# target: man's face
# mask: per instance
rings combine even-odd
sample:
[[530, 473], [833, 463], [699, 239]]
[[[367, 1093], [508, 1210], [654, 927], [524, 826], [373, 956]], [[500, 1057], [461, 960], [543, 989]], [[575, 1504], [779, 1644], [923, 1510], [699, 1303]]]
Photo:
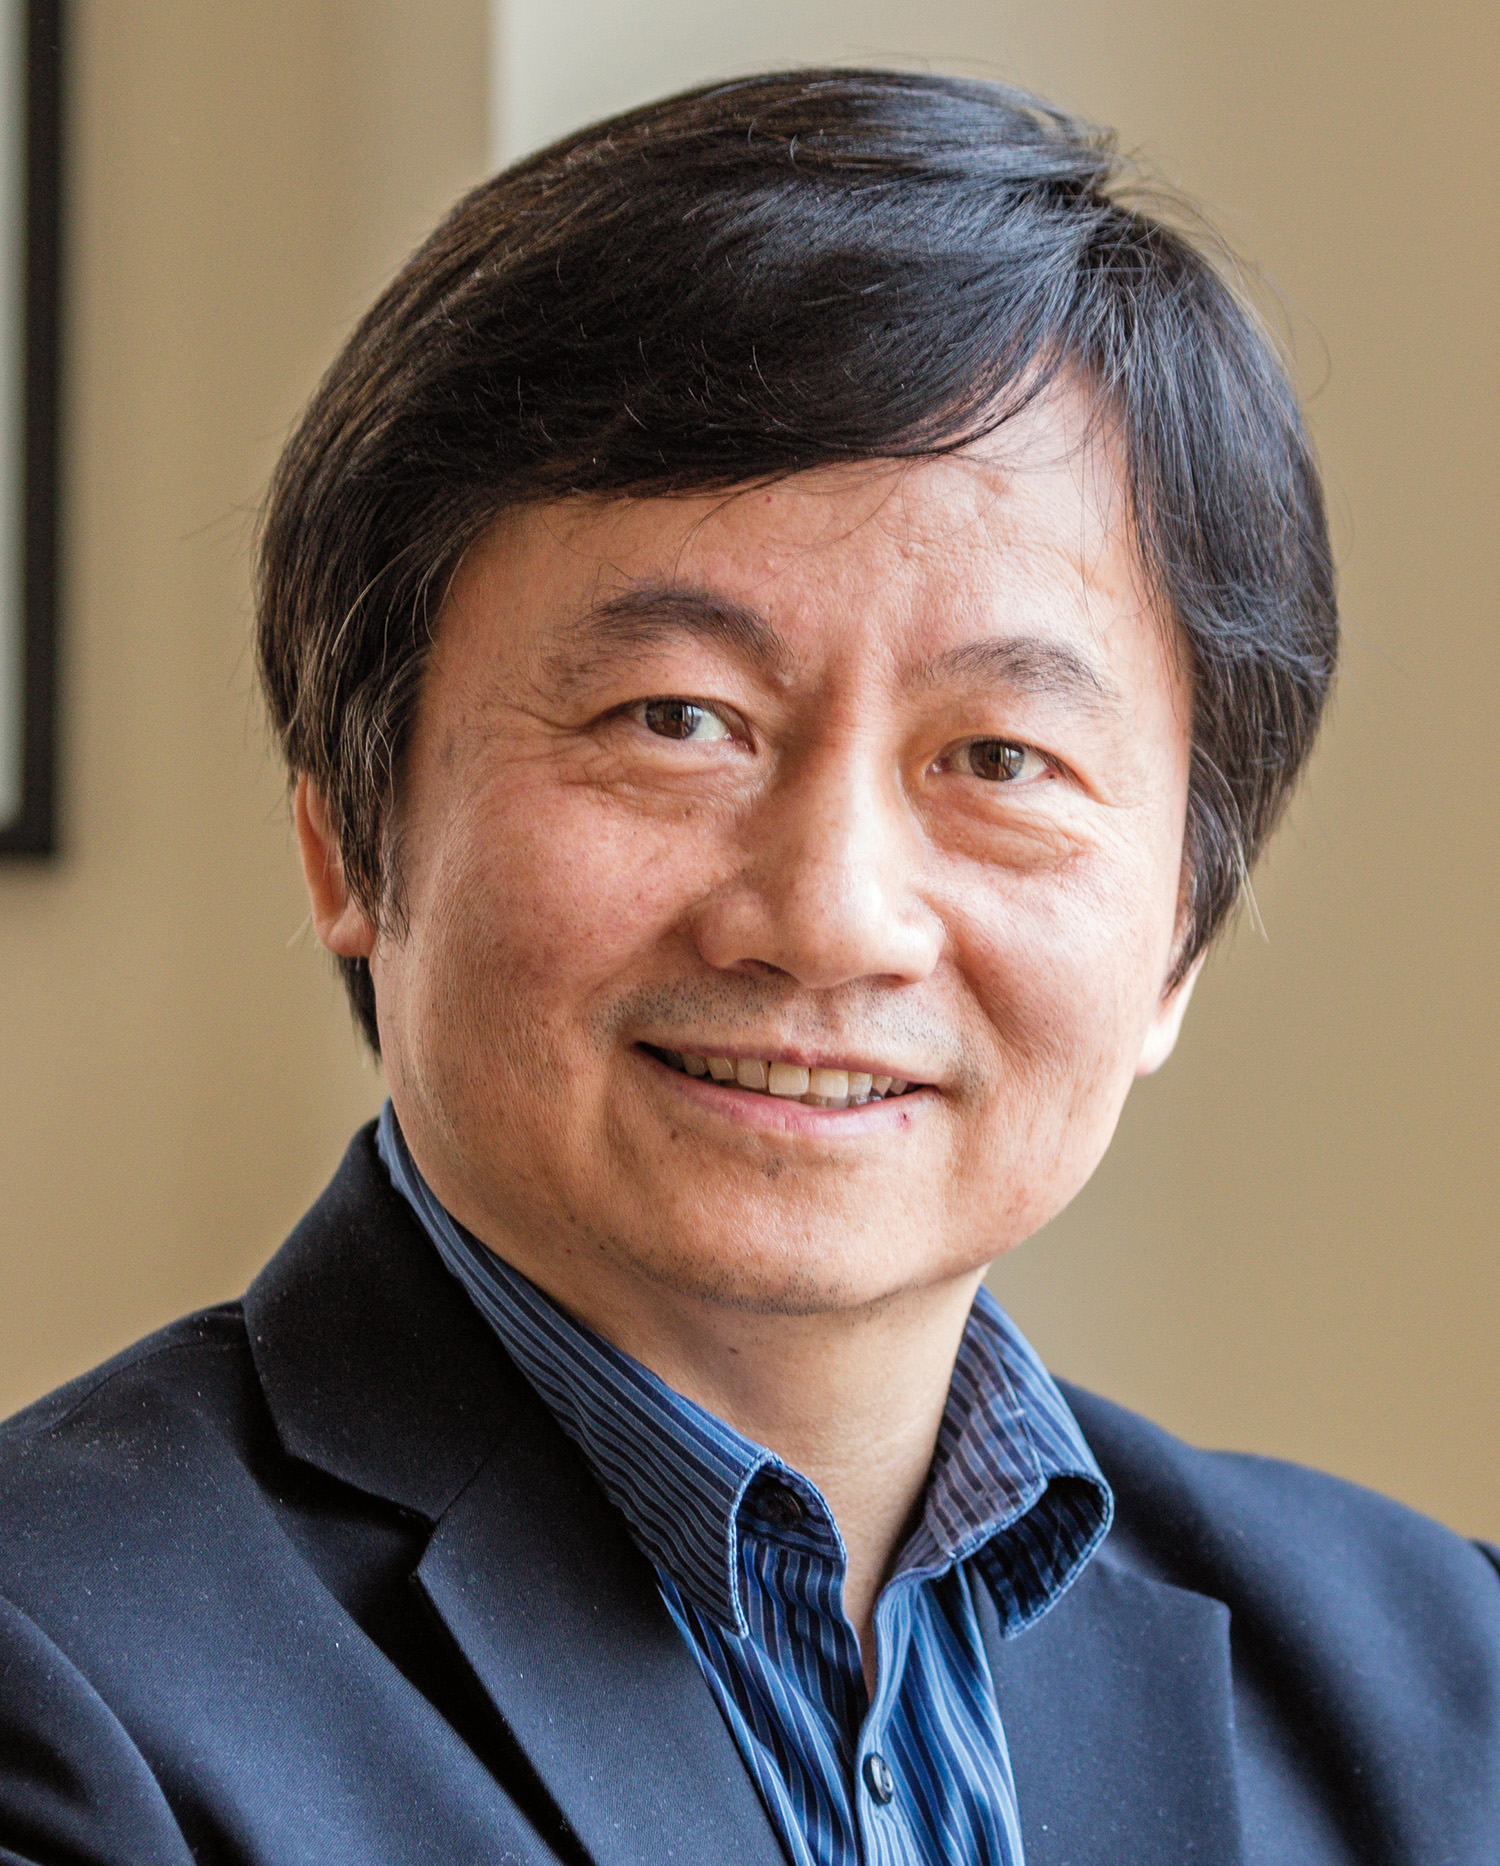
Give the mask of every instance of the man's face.
[[[1189, 697], [1168, 630], [1146, 602], [1118, 479], [1077, 403], [1059, 395], [952, 460], [824, 471], [729, 495], [553, 504], [506, 517], [468, 555], [447, 597], [403, 775], [397, 837], [406, 919], [371, 955], [390, 1089], [405, 1133], [437, 1193], [469, 1228], [597, 1326], [652, 1291], [770, 1313], [849, 1310], [972, 1275], [1055, 1214], [1085, 1181], [1107, 1145], [1132, 1078], [1169, 1049], [1180, 1007], [1165, 995], [1177, 928], [1189, 750]], [[883, 1077], [911, 1087], [852, 1107], [815, 1106], [750, 1084], [796, 1090], [860, 1092]], [[723, 1082], [677, 1065], [713, 1058]]]

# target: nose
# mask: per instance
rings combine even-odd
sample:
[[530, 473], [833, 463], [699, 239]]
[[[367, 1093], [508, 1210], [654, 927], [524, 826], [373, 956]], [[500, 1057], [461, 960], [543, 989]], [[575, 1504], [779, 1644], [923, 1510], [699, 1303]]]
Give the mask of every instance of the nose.
[[887, 778], [847, 749], [803, 758], [775, 784], [742, 825], [743, 861], [739, 872], [701, 904], [693, 926], [699, 950], [707, 963], [725, 970], [777, 971], [809, 989], [826, 990], [861, 979], [910, 984], [928, 977], [938, 962], [944, 936], [940, 920], [918, 893], [921, 838], [894, 776]]

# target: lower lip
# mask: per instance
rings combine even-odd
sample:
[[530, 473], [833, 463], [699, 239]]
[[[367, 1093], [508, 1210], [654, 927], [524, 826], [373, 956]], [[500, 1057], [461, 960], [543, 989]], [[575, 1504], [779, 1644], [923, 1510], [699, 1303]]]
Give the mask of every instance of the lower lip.
[[846, 1109], [822, 1109], [794, 1100], [690, 1075], [672, 1068], [639, 1047], [631, 1053], [648, 1068], [665, 1088], [674, 1091], [692, 1105], [746, 1128], [786, 1135], [801, 1135], [822, 1140], [896, 1133], [909, 1128], [932, 1106], [936, 1091], [925, 1088]]

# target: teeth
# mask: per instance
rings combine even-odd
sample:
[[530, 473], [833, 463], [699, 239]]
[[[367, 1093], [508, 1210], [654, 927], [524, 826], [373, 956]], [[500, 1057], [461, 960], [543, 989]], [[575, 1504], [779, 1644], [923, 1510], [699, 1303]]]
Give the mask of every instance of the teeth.
[[904, 1079], [824, 1067], [811, 1068], [753, 1058], [732, 1059], [685, 1052], [661, 1051], [662, 1058], [673, 1068], [698, 1078], [709, 1077], [713, 1080], [823, 1108], [845, 1108], [883, 1097], [905, 1093], [911, 1084]]

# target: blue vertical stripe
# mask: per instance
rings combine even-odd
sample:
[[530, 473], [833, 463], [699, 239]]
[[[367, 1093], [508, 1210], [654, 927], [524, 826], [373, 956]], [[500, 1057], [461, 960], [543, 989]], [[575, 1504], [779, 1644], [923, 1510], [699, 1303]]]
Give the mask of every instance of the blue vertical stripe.
[[[1001, 1719], [974, 1606], [975, 1589], [987, 1588], [1008, 1634], [1046, 1613], [1076, 1577], [1108, 1530], [1111, 1495], [1061, 1394], [1004, 1312], [981, 1290], [960, 1346], [922, 1512], [876, 1605], [877, 1688], [869, 1702], [856, 1632], [842, 1610], [845, 1546], [825, 1501], [809, 1481], [573, 1319], [450, 1218], [420, 1175], [387, 1102], [379, 1124], [378, 1147], [395, 1184], [506, 1350], [583, 1454], [655, 1569], [663, 1601], [702, 1671], [795, 1866], [1024, 1866], [1019, 1813]], [[894, 1792], [882, 1803], [865, 1778], [871, 1755], [888, 1767]]]

